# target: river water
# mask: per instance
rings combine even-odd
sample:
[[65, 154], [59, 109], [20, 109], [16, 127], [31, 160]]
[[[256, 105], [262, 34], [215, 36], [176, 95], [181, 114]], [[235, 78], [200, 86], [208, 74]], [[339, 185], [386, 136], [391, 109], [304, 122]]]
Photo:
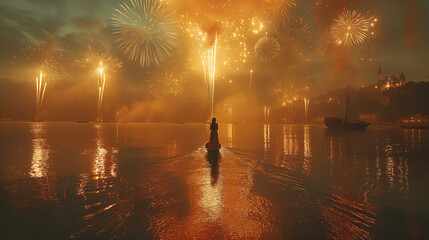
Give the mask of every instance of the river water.
[[209, 136], [209, 126], [204, 124], [136, 124], [56, 123], [13, 123], [0, 123], [0, 239], [109, 239], [114, 238], [137, 239], [371, 239], [423, 239], [428, 237], [429, 215], [429, 130], [403, 130], [398, 127], [371, 126], [365, 131], [335, 132], [327, 131], [323, 125], [245, 125], [219, 124], [219, 136], [223, 147], [219, 155], [208, 155], [203, 146]]

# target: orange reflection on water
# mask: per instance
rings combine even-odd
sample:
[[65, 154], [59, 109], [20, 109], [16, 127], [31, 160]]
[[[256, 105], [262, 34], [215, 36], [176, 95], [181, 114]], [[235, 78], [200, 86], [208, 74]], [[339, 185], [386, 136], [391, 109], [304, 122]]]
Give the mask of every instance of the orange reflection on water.
[[222, 161], [223, 167], [220, 171], [218, 182], [222, 184], [223, 194], [224, 199], [222, 207], [223, 209], [220, 223], [223, 230], [227, 234], [227, 238], [249, 239], [259, 239], [266, 233], [274, 232], [272, 220], [274, 217], [267, 206], [273, 207], [271, 202], [267, 199], [254, 193], [252, 190], [254, 182], [254, 173], [256, 161], [248, 159], [244, 160], [236, 156], [232, 153], [228, 151], [222, 151]]
[[270, 125], [268, 124], [264, 124], [264, 149], [266, 153], [269, 150], [270, 146]]
[[303, 143], [304, 147], [304, 157], [303, 166], [304, 174], [308, 175], [310, 174], [311, 166], [311, 159], [312, 155], [311, 150], [310, 135], [310, 131], [309, 126], [304, 126], [304, 139]]
[[112, 163], [110, 169], [110, 173], [112, 177], [117, 177], [118, 167], [118, 165], [116, 159], [117, 154], [118, 156], [118, 152], [119, 152], [117, 148], [114, 148], [112, 151], [111, 161]]
[[387, 139], [388, 143], [385, 146], [385, 153], [387, 158], [386, 167], [386, 175], [388, 178], [390, 186], [390, 188], [393, 188], [394, 184], [394, 179], [395, 175], [394, 170], [394, 161], [392, 156], [393, 154], [393, 146], [389, 144], [389, 139]]
[[406, 146], [405, 151], [406, 152], [408, 152], [418, 148], [421, 148], [422, 146], [422, 140], [421, 133], [421, 129], [403, 129], [403, 133], [405, 145]]
[[[94, 154], [93, 166], [92, 173], [96, 179], [102, 178], [103, 179], [109, 177], [116, 177], [118, 168], [117, 163], [117, 156], [119, 151], [117, 146], [111, 147], [106, 147], [104, 141], [102, 134], [103, 130], [101, 125], [95, 125], [97, 132], [97, 136], [95, 140], [96, 142], [96, 148]], [[110, 162], [109, 160], [110, 157]]]
[[79, 182], [77, 186], [77, 190], [76, 191], [77, 195], [84, 196], [86, 199], [86, 188], [89, 182], [90, 178], [89, 174], [82, 174], [80, 177]]
[[[164, 210], [150, 217], [151, 227], [154, 233], [155, 238], [168, 239], [214, 239], [218, 238], [237, 239], [259, 239], [266, 234], [270, 234], [273, 230], [273, 215], [269, 209], [270, 203], [266, 198], [252, 194], [254, 161], [240, 159], [226, 149], [222, 149], [220, 158], [214, 157], [201, 148], [192, 154], [184, 157], [187, 163], [186, 168], [193, 165], [193, 168], [177, 172], [186, 185], [186, 215], [180, 218], [176, 211], [168, 207], [175, 204], [179, 199], [162, 198], [157, 197], [154, 201], [156, 206], [165, 206]], [[166, 186], [159, 187], [156, 191], [164, 191]], [[219, 169], [222, 164], [223, 168]]]
[[334, 239], [370, 239], [370, 234], [367, 229], [375, 224], [374, 213], [373, 211], [374, 207], [368, 204], [361, 204], [334, 194], [335, 195], [328, 196], [329, 201], [317, 201], [321, 211], [321, 217], [329, 230], [328, 233], [329, 238]]
[[329, 170], [329, 175], [331, 176], [333, 175], [334, 159], [334, 140], [332, 136], [330, 136], [329, 139], [329, 167], [330, 165]]
[[173, 141], [172, 143], [167, 146], [167, 156], [170, 157], [168, 158], [173, 157], [177, 155], [177, 145], [176, 141]]
[[310, 135], [310, 131], [309, 126], [305, 126], [304, 129], [304, 157], [306, 158], [310, 158], [312, 155], [311, 150]]
[[199, 204], [205, 212], [208, 222], [214, 222], [220, 218], [223, 208], [223, 198], [222, 193], [223, 189], [223, 185], [222, 181], [218, 181], [217, 184], [212, 184], [212, 180], [210, 174], [210, 169], [204, 169], [203, 174], [199, 176], [198, 182], [201, 184], [201, 197], [198, 202]]
[[31, 130], [33, 134], [33, 141], [32, 139], [33, 146], [33, 150], [31, 167], [31, 171], [29, 172], [30, 176], [35, 178], [40, 177], [47, 177], [48, 166], [47, 162], [49, 158], [50, 149], [48, 144], [46, 142], [46, 134], [44, 125], [40, 124], [33, 124]]
[[106, 177], [105, 172], [105, 164], [107, 152], [103, 145], [103, 143], [101, 139], [97, 139], [96, 141], [97, 147], [95, 154], [94, 161], [93, 169], [93, 173], [96, 177], [97, 178], [102, 177], [100, 178], [104, 178]]
[[32, 155], [31, 168], [29, 172], [30, 177], [35, 178], [35, 184], [33, 189], [32, 194], [35, 198], [52, 201], [57, 201], [56, 184], [55, 177], [49, 177], [49, 164], [51, 148], [47, 142], [46, 125], [45, 123], [32, 123], [30, 127], [31, 127], [31, 132], [33, 136], [32, 143]]
[[234, 131], [233, 126], [234, 128], [233, 124], [228, 124], [227, 127], [227, 147], [232, 147], [233, 143], [233, 129]]
[[283, 125], [283, 148], [284, 158], [282, 164], [282, 166], [294, 171], [296, 170], [298, 164], [295, 158], [291, 158], [291, 156], [298, 156], [299, 150], [299, 143], [297, 134], [296, 130], [297, 129], [292, 126]]

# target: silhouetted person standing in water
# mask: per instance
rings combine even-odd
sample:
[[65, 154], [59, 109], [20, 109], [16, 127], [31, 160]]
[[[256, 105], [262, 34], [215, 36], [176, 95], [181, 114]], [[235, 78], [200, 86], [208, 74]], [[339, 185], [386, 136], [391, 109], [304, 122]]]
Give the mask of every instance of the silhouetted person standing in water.
[[217, 129], [218, 131], [218, 125], [216, 122], [216, 118], [212, 118], [212, 122], [210, 126], [210, 130], [211, 130], [209, 142], [206, 144], [206, 148], [209, 149], [213, 150], [218, 149], [222, 146], [221, 145], [219, 142], [218, 134]]

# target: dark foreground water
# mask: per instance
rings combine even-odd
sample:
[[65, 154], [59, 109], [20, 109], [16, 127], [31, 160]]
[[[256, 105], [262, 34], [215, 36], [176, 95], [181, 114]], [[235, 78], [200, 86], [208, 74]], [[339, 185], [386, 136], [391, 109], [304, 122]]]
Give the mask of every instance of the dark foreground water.
[[202, 147], [208, 138], [208, 126], [201, 124], [134, 124], [48, 123], [0, 123], [0, 239], [109, 239], [114, 238], [137, 239], [326, 239], [424, 239], [428, 235], [429, 217], [429, 130], [402, 130], [398, 127], [382, 127], [372, 126], [365, 132], [329, 132], [322, 126], [258, 125], [220, 125], [220, 138], [224, 147], [219, 156], [209, 156]]

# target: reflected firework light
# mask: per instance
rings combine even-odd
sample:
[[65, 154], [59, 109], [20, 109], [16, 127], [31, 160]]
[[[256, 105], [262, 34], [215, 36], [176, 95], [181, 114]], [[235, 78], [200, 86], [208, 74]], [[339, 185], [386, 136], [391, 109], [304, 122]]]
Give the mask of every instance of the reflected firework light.
[[356, 11], [350, 11], [346, 10], [339, 15], [337, 19], [336, 18], [331, 26], [330, 32], [334, 40], [337, 45], [342, 45], [350, 47], [362, 44], [368, 37], [370, 33], [370, 28], [375, 23], [371, 23], [371, 18], [368, 17]]
[[259, 61], [263, 63], [268, 63], [272, 61], [277, 57], [279, 56], [281, 48], [279, 43], [277, 39], [276, 38], [271, 36], [266, 35], [262, 37], [261, 37], [255, 45], [255, 54], [258, 60]]
[[148, 67], [152, 64], [158, 65], [170, 57], [175, 46], [177, 38], [177, 34], [172, 14], [168, 5], [160, 0], [129, 0], [129, 2], [122, 2], [111, 17], [111, 22], [113, 29], [113, 34], [118, 37], [115, 41], [119, 47], [130, 60], [139, 62], [141, 66]]

